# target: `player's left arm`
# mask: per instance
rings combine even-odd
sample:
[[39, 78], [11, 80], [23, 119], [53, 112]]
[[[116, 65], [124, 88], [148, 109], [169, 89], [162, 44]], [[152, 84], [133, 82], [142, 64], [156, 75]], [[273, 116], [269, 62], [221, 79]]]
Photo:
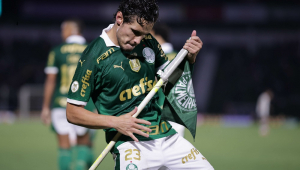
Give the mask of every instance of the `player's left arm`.
[[184, 46], [182, 47], [188, 51], [187, 59], [189, 62], [191, 64], [195, 63], [197, 54], [198, 54], [201, 49], [203, 45], [203, 43], [200, 38], [196, 35], [196, 30], [193, 30], [192, 35], [191, 33], [191, 38], [187, 40]]

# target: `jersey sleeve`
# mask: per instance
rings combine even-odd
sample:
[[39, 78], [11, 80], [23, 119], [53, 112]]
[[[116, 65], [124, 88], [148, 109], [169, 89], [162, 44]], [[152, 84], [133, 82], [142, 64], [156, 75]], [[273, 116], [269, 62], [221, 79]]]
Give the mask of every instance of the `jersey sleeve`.
[[47, 64], [44, 70], [45, 73], [48, 74], [57, 74], [59, 70], [58, 69], [57, 61], [56, 56], [57, 56], [54, 50], [51, 50], [48, 56], [48, 59]]
[[156, 71], [157, 71], [164, 68], [169, 62], [168, 58], [162, 49], [161, 45], [157, 42], [157, 41], [153, 36], [152, 40], [153, 39], [154, 50], [155, 54], [155, 63]]
[[85, 106], [89, 100], [94, 90], [95, 76], [97, 63], [94, 59], [93, 55], [89, 54], [88, 52], [84, 52], [81, 57], [79, 61], [71, 84], [69, 90], [67, 102], [70, 103], [78, 105], [83, 105]]

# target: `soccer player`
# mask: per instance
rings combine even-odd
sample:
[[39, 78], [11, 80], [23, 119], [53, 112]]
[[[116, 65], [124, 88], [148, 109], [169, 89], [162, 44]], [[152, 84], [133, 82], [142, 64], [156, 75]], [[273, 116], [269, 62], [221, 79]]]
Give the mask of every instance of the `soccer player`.
[[[161, 108], [157, 105], [158, 95], [156, 94], [145, 107], [137, 118], [132, 117], [137, 110], [137, 107], [142, 101], [155, 84], [156, 70], [165, 67], [169, 62], [160, 45], [150, 33], [151, 30], [159, 15], [158, 7], [155, 0], [122, 0], [115, 15], [115, 22], [103, 30], [101, 36], [97, 38], [89, 45], [81, 56], [81, 60], [86, 62], [78, 64], [68, 95], [67, 103], [67, 119], [72, 123], [83, 126], [98, 129], [104, 129], [106, 133], [106, 141], [109, 142], [118, 131], [123, 134], [116, 143], [111, 151], [115, 159], [115, 169], [140, 169], [156, 170], [159, 169], [194, 169], [211, 170], [214, 168], [210, 164], [194, 146], [185, 139], [179, 135], [175, 131], [168, 122], [161, 120]], [[202, 47], [202, 43], [194, 30], [190, 40], [187, 40], [183, 47], [190, 52], [187, 56], [190, 63], [195, 63], [196, 56]], [[86, 104], [91, 96], [99, 114], [92, 113], [83, 108]]]
[[259, 95], [256, 106], [256, 112], [259, 119], [259, 133], [261, 136], [265, 136], [268, 135], [269, 131], [269, 122], [270, 112], [271, 102], [274, 96], [274, 94], [272, 90], [270, 89], [268, 89]]
[[[47, 125], [51, 123], [54, 131], [56, 132], [59, 146], [58, 159], [59, 170], [69, 170], [71, 167], [76, 170], [85, 169], [93, 162], [92, 152], [90, 147], [90, 135], [87, 128], [81, 126], [77, 126], [68, 122], [66, 116], [67, 94], [78, 62], [83, 64], [85, 60], [79, 60], [82, 53], [86, 47], [86, 41], [82, 34], [82, 23], [78, 20], [65, 20], [61, 26], [61, 35], [64, 43], [52, 49], [49, 55], [47, 65], [45, 69], [46, 79], [44, 89], [44, 98], [41, 116], [42, 121]], [[72, 132], [77, 134], [77, 145], [71, 148], [70, 136]], [[94, 107], [92, 101], [85, 108], [93, 112]]]
[[[175, 57], [177, 53], [174, 51], [173, 46], [170, 42], [169, 44], [169, 27], [165, 24], [160, 23], [156, 23], [153, 28], [151, 32], [151, 33], [161, 46], [162, 48], [162, 49], [168, 58], [169, 62], [170, 61]], [[184, 137], [184, 133], [185, 127], [182, 125], [172, 121], [169, 121], [169, 122], [172, 126], [178, 133], [180, 135], [183, 137]], [[167, 105], [163, 106], [164, 104], [165, 95], [164, 94], [161, 88], [158, 92], [159, 96], [159, 102], [160, 106], [164, 107], [168, 107]], [[167, 114], [172, 114], [170, 113], [169, 113]]]

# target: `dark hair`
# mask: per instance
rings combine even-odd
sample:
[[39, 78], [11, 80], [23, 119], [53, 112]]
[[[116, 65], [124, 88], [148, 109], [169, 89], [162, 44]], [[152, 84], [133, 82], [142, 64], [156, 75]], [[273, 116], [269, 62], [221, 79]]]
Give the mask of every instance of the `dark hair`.
[[77, 26], [79, 33], [82, 33], [84, 28], [84, 24], [83, 21], [79, 20], [81, 19], [74, 18], [70, 18], [72, 19], [68, 19], [63, 22], [71, 22], [75, 24]]
[[121, 11], [124, 18], [124, 23], [132, 23], [134, 18], [137, 16], [136, 20], [138, 21], [136, 22], [143, 26], [144, 22], [151, 22], [155, 23], [156, 22], [159, 15], [159, 8], [157, 4], [156, 5], [156, 0], [122, 0], [119, 6], [117, 11], [114, 15], [114, 18], [116, 18], [116, 16], [117, 12]]
[[166, 24], [160, 23], [156, 23], [153, 28], [154, 31], [156, 35], [160, 35], [166, 42], [169, 42], [169, 31], [170, 31], [168, 26]]

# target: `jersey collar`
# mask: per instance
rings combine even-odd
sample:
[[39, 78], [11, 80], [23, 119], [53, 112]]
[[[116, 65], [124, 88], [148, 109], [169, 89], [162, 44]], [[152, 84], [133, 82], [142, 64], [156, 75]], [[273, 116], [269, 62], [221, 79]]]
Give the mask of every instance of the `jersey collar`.
[[120, 46], [115, 45], [108, 36], [106, 32], [110, 30], [110, 28], [111, 30], [114, 24], [110, 24], [108, 27], [102, 30], [102, 34], [100, 36], [105, 42], [106, 46], [109, 47], [113, 47], [111, 46], [118, 47], [120, 48]]
[[66, 43], [70, 43], [85, 44], [86, 42], [86, 41], [84, 37], [79, 35], [72, 35], [68, 37], [67, 36]]

